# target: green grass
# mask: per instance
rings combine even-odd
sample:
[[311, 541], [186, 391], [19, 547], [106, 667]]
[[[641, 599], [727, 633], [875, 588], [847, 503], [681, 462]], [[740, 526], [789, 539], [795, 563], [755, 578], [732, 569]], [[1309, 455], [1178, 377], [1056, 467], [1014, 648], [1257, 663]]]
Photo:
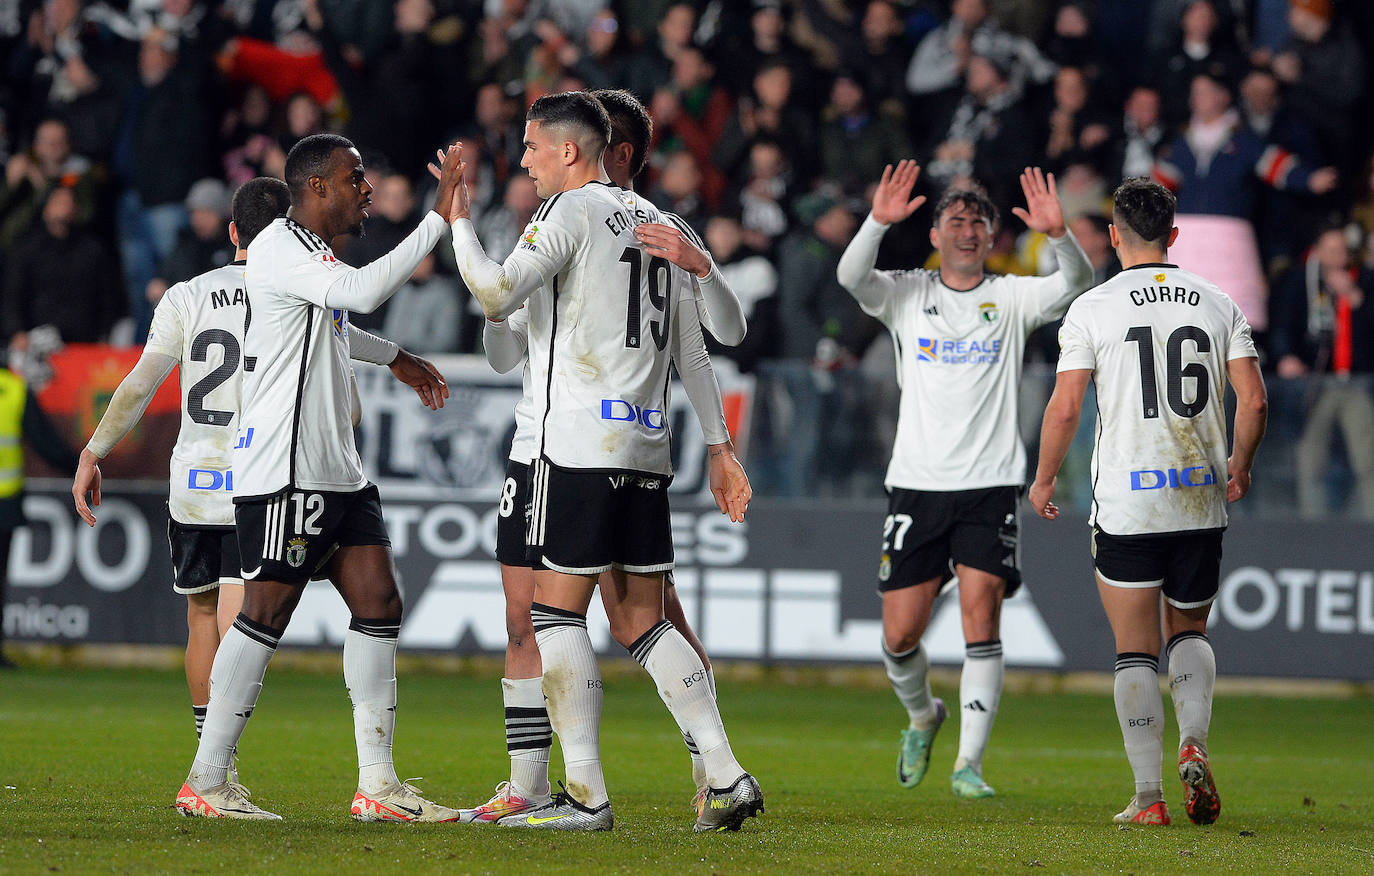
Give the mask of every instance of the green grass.
[[[1009, 694], [1004, 698], [984, 772], [999, 794], [988, 801], [956, 801], [946, 782], [956, 746], [956, 721], [937, 740], [931, 774], [919, 790], [901, 790], [893, 778], [900, 709], [883, 689], [724, 681], [720, 685], [726, 723], [738, 758], [762, 781], [768, 812], [736, 834], [693, 835], [688, 760], [675, 728], [646, 678], [610, 676], [601, 745], [617, 823], [610, 834], [566, 835], [448, 825], [357, 825], [347, 815], [355, 780], [349, 703], [340, 677], [275, 667], [241, 746], [241, 770], [257, 801], [285, 817], [277, 824], [182, 819], [169, 807], [195, 750], [182, 677], [163, 671], [31, 669], [0, 675], [0, 873], [89, 872], [528, 872], [551, 867], [574, 872], [1049, 872], [1372, 872], [1374, 866], [1374, 704], [1368, 699], [1217, 698], [1212, 736], [1213, 762], [1225, 806], [1219, 823], [1204, 829], [1187, 823], [1177, 782], [1165, 782], [1176, 823], [1166, 829], [1122, 829], [1109, 822], [1131, 794], [1130, 778], [1109, 696], [1098, 694]], [[445, 804], [474, 805], [506, 774], [499, 688], [494, 679], [409, 673], [401, 677], [396, 761], [402, 776], [423, 774], [426, 794]]]

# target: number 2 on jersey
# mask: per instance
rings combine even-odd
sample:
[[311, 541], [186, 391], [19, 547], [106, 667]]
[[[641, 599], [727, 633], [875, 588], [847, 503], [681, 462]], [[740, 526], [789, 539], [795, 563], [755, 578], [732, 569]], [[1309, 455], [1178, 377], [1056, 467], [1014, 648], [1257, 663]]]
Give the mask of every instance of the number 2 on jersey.
[[[668, 339], [666, 327], [669, 319], [667, 294], [670, 289], [671, 277], [670, 263], [664, 257], [654, 256], [649, 259], [648, 290], [650, 303], [663, 316], [662, 320], [650, 319], [649, 330], [657, 350], [661, 351], [665, 349]], [[629, 265], [625, 348], [638, 349], [641, 345], [641, 281], [643, 252], [637, 247], [625, 247], [619, 260]]]
[[[1210, 353], [1212, 347], [1210, 339], [1204, 330], [1196, 326], [1188, 325], [1177, 328], [1170, 336], [1166, 345], [1166, 394], [1169, 407], [1178, 416], [1188, 418], [1196, 417], [1206, 408], [1210, 394], [1207, 367], [1198, 361], [1182, 366], [1182, 347], [1184, 342], [1192, 341], [1198, 354]], [[1124, 341], [1138, 344], [1139, 363], [1141, 379], [1142, 415], [1145, 419], [1159, 418], [1159, 399], [1153, 342], [1152, 326], [1134, 326], [1127, 331]], [[1194, 380], [1193, 402], [1185, 401], [1183, 379]]]
[[207, 361], [209, 348], [214, 344], [223, 348], [223, 359], [221, 364], [193, 385], [187, 393], [186, 412], [193, 422], [205, 425], [229, 426], [234, 416], [234, 412], [205, 408], [204, 401], [207, 396], [231, 377], [239, 367], [241, 351], [239, 342], [233, 334], [225, 330], [216, 328], [203, 331], [194, 338], [191, 347], [190, 356], [193, 361], [202, 362]]

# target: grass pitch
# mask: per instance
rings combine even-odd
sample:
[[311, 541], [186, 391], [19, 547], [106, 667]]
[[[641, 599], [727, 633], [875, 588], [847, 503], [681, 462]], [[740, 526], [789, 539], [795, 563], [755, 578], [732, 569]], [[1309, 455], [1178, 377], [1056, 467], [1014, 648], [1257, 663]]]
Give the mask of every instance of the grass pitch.
[[[897, 737], [904, 719], [890, 692], [879, 689], [721, 681], [722, 708], [735, 751], [764, 787], [768, 812], [735, 834], [693, 835], [688, 757], [675, 728], [647, 678], [612, 674], [607, 681], [602, 749], [617, 822], [612, 834], [573, 835], [454, 825], [360, 825], [347, 817], [356, 775], [349, 702], [340, 676], [278, 668], [269, 671], [261, 700], [241, 746], [241, 775], [258, 802], [284, 816], [282, 824], [181, 819], [170, 806], [192, 758], [195, 741], [182, 676], [164, 671], [29, 669], [0, 675], [0, 873], [95, 872], [509, 873], [554, 868], [567, 872], [1069, 872], [1374, 872], [1374, 704], [1368, 699], [1217, 698], [1212, 736], [1213, 764], [1224, 803], [1220, 821], [1204, 829], [1188, 823], [1166, 761], [1166, 795], [1176, 821], [1170, 828], [1121, 828], [1109, 822], [1133, 790], [1110, 698], [1101, 694], [1008, 694], [1003, 699], [984, 773], [998, 793], [991, 801], [959, 801], [950, 795], [947, 780], [957, 745], [957, 717], [937, 738], [931, 772], [918, 790], [900, 789], [893, 778]], [[425, 795], [449, 805], [476, 805], [507, 775], [499, 689], [496, 679], [402, 673], [396, 759], [402, 776], [423, 775]], [[1165, 750], [1177, 743], [1171, 726]]]

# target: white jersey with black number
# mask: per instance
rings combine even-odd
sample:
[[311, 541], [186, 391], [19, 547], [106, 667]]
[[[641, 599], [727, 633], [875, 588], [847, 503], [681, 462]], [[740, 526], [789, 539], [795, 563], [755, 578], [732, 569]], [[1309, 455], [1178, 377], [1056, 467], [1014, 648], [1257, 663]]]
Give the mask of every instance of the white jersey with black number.
[[879, 308], [863, 308], [887, 326], [896, 345], [898, 380], [901, 392], [897, 433], [885, 483], [890, 488], [944, 491], [1023, 485], [1027, 461], [1018, 428], [1018, 390], [1026, 339], [1035, 329], [1060, 317], [1068, 299], [1062, 277], [988, 276], [975, 288], [959, 292], [942, 283], [938, 270], [887, 271], [893, 287]]
[[1098, 424], [1092, 463], [1093, 504], [1090, 522], [1111, 535], [1155, 534], [1224, 527], [1227, 523], [1226, 495], [1228, 446], [1224, 404], [1228, 361], [1257, 356], [1247, 321], [1235, 303], [1210, 281], [1172, 265], [1157, 264], [1131, 267], [1079, 298], [1070, 308], [1060, 332], [1059, 371], [1091, 369], [1097, 392]]
[[171, 517], [179, 523], [194, 526], [233, 526], [234, 520], [232, 497], [235, 485], [231, 462], [236, 441], [243, 361], [243, 337], [251, 315], [246, 294], [244, 262], [235, 262], [171, 286], [156, 307], [145, 350], [175, 358], [180, 364], [181, 426], [171, 455], [169, 505]]
[[662, 221], [658, 209], [639, 195], [609, 184], [594, 182], [553, 196], [536, 212], [507, 263], [524, 261], [544, 278], [543, 286], [529, 298], [529, 356], [537, 454], [562, 467], [671, 474], [667, 403], [670, 345], [680, 305], [692, 301], [688, 275], [663, 258], [646, 254], [632, 232], [637, 223]]
[[367, 485], [352, 432], [347, 310], [325, 308], [325, 294], [341, 272], [354, 270], [340, 262], [322, 239], [289, 218], [279, 218], [259, 234], [250, 245], [246, 281], [253, 317], [245, 338], [245, 354], [253, 367], [245, 374], [239, 440], [234, 463], [236, 501], [274, 495], [289, 486], [301, 490], [356, 491]]

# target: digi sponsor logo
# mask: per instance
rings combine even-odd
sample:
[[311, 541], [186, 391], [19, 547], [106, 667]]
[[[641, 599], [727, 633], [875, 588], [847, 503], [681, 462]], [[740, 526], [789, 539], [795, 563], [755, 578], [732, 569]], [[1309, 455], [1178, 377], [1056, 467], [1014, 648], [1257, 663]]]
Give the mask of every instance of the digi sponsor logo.
[[604, 420], [622, 422], [636, 422], [651, 431], [659, 431], [666, 428], [666, 418], [664, 411], [656, 409], [648, 409], [621, 399], [601, 399], [601, 418]]
[[1180, 469], [1170, 467], [1165, 470], [1149, 469], [1137, 470], [1130, 473], [1132, 491], [1147, 491], [1167, 488], [1174, 489], [1212, 486], [1218, 482], [1215, 468], [1210, 466], [1193, 466]]
[[[1001, 352], [1001, 340], [964, 340], [929, 338], [918, 338], [917, 355], [917, 362], [937, 362], [950, 365], [990, 365], [999, 363]], [[992, 309], [990, 317], [986, 311], [981, 315], [984, 320], [990, 322], [997, 318], [995, 305], [990, 305]]]
[[233, 471], [224, 471], [192, 468], [188, 472], [187, 490], [196, 491], [218, 491], [233, 492]]

